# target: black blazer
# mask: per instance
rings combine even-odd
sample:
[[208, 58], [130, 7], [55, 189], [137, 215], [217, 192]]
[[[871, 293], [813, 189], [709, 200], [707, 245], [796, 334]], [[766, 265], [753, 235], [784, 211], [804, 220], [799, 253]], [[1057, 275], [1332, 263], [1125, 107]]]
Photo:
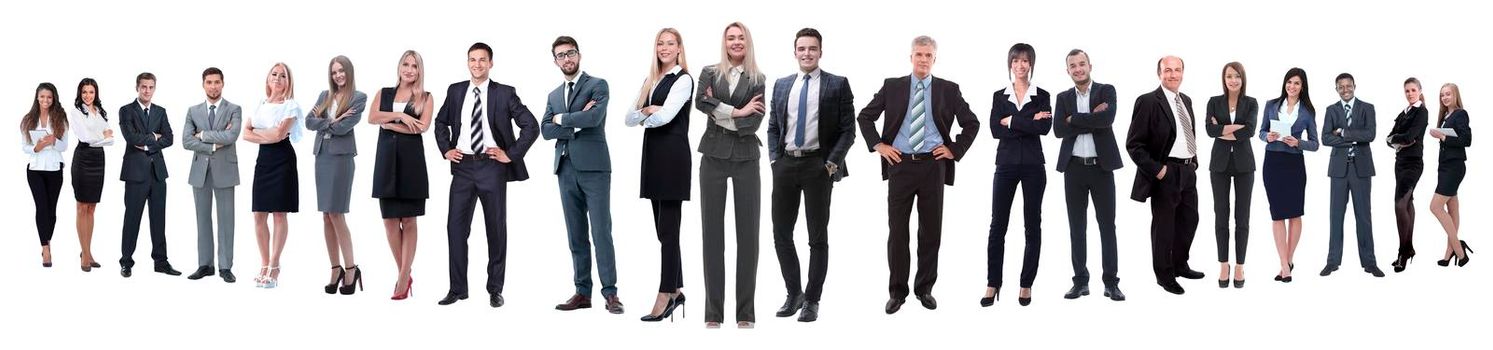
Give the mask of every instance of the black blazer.
[[[837, 165], [839, 171], [831, 176], [833, 181], [838, 181], [848, 175], [845, 157], [855, 138], [855, 112], [853, 102], [854, 97], [847, 79], [821, 70], [820, 75], [818, 138], [821, 152], [828, 150], [825, 160]], [[794, 74], [779, 79], [775, 82], [769, 110], [768, 140], [769, 160], [774, 162], [782, 157], [786, 146], [786, 140], [789, 97], [793, 84], [800, 75]]]
[[1395, 153], [1397, 159], [1419, 159], [1423, 157], [1423, 141], [1428, 124], [1428, 110], [1423, 102], [1421, 106], [1409, 108], [1398, 115], [1394, 122], [1393, 126], [1386, 139], [1390, 146], [1409, 144]]
[[[148, 114], [142, 109], [137, 101], [132, 100], [129, 104], [122, 106], [119, 111], [121, 132], [127, 144], [121, 167], [120, 181], [133, 182], [162, 181], [169, 177], [161, 150], [173, 146], [174, 139], [166, 110], [157, 104], [151, 104]], [[147, 147], [142, 151], [139, 146]], [[158, 139], [153, 134], [160, 134]]]
[[[950, 186], [954, 185], [955, 173], [955, 162], [961, 159], [972, 144], [977, 135], [980, 123], [977, 117], [970, 109], [957, 84], [937, 77], [932, 77], [931, 92], [935, 103], [931, 108], [933, 119], [945, 146], [953, 153], [954, 160], [942, 160], [946, 168], [944, 183]], [[860, 111], [857, 120], [869, 150], [874, 153], [877, 143], [892, 145], [902, 125], [907, 113], [911, 87], [911, 75], [894, 78], [888, 78], [869, 104]], [[888, 179], [887, 169], [889, 165], [883, 158], [881, 162], [883, 181]], [[884, 112], [887, 117], [879, 133], [875, 124]], [[950, 136], [950, 130], [956, 121], [961, 129], [957, 136]]]
[[[539, 135], [539, 126], [537, 120], [528, 108], [522, 104], [513, 87], [490, 81], [486, 88], [488, 119], [489, 125], [488, 130], [494, 133], [494, 140], [498, 147], [504, 150], [512, 161], [504, 167], [508, 170], [503, 180], [509, 182], [526, 180], [529, 176], [523, 161], [524, 156]], [[435, 120], [435, 138], [441, 158], [448, 151], [455, 148], [462, 131], [462, 126], [470, 116], [461, 116], [465, 98], [471, 92], [469, 80], [450, 85], [444, 103], [440, 108]], [[515, 124], [520, 128], [519, 133], [516, 137], [513, 128]]]
[[1459, 137], [1447, 137], [1441, 142], [1440, 149], [1439, 161], [1443, 163], [1453, 161], [1465, 161], [1467, 157], [1465, 148], [1471, 146], [1472, 138], [1472, 132], [1469, 124], [1470, 122], [1468, 114], [1464, 109], [1459, 109], [1446, 116], [1440, 123], [1440, 128], [1450, 128], [1455, 130]]
[[[1170, 101], [1166, 97], [1161, 87], [1154, 91], [1140, 96], [1136, 99], [1132, 121], [1127, 138], [1127, 150], [1132, 160], [1138, 168], [1132, 190], [1131, 199], [1142, 202], [1151, 197], [1155, 189], [1159, 189], [1163, 181], [1155, 178], [1166, 164], [1176, 138], [1180, 136], [1174, 125], [1178, 124]], [[1189, 115], [1194, 115], [1190, 97], [1178, 92]], [[1171, 180], [1180, 169], [1171, 169], [1165, 180]], [[1196, 170], [1196, 153], [1192, 159], [1192, 170]], [[1186, 127], [1193, 128], [1193, 124]]]
[[[1231, 163], [1234, 171], [1249, 172], [1257, 170], [1251, 141], [1254, 137], [1258, 119], [1259, 106], [1256, 99], [1246, 96], [1240, 96], [1235, 113], [1237, 117], [1231, 118], [1228, 112], [1228, 98], [1227, 94], [1211, 97], [1206, 106], [1205, 133], [1214, 139], [1210, 160], [1209, 171], [1214, 172], [1227, 172]], [[1220, 139], [1224, 125], [1239, 124], [1245, 126], [1232, 134], [1237, 140], [1228, 140]]]
[[[1002, 89], [994, 92], [990, 117], [990, 127], [993, 138], [999, 140], [995, 160], [997, 165], [1019, 165], [1026, 164], [1039, 165], [1045, 163], [1040, 136], [1045, 135], [1052, 129], [1053, 124], [1052, 119], [1034, 120], [1034, 116], [1041, 111], [1052, 111], [1051, 99], [1048, 92], [1035, 86], [1029, 86], [1037, 92], [1023, 105], [1019, 107], [1010, 101], [1012, 91]], [[1011, 116], [1010, 127], [1001, 125], [1000, 120]]]
[[1105, 111], [1097, 113], [1077, 113], [1076, 89], [1072, 88], [1059, 93], [1054, 107], [1053, 126], [1055, 136], [1062, 139], [1056, 167], [1057, 171], [1064, 172], [1073, 155], [1072, 150], [1077, 135], [1091, 134], [1094, 141], [1101, 168], [1112, 171], [1124, 167], [1113, 130], [1113, 125], [1118, 108], [1116, 89], [1111, 85], [1093, 82], [1090, 88], [1089, 110], [1093, 111], [1098, 105], [1107, 103], [1109, 107]]

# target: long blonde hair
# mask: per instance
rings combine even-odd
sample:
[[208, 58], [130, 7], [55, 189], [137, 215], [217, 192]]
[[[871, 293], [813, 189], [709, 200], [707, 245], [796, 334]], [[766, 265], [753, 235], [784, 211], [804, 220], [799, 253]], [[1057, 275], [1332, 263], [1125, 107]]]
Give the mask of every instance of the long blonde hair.
[[[655, 49], [651, 56], [651, 62], [648, 78], [640, 89], [639, 96], [635, 108], [641, 108], [645, 106], [651, 94], [651, 90], [660, 80], [665, 73], [663, 69], [663, 62], [659, 60]], [[680, 34], [675, 28], [663, 28], [655, 35], [655, 46], [657, 46], [657, 41], [666, 33], [671, 34], [675, 36], [679, 51], [677, 55], [676, 63], [686, 75], [689, 70], [686, 60], [684, 43]]]
[[[285, 63], [281, 62], [278, 62], [271, 66], [270, 72], [272, 73], [275, 67], [281, 67], [285, 70], [286, 76], [286, 82], [285, 99], [292, 99], [294, 95], [293, 91], [294, 87], [291, 71]], [[271, 89], [268, 83], [268, 75], [265, 82], [265, 90], [266, 98], [271, 97]]]
[[[351, 107], [351, 101], [356, 90], [354, 69], [349, 59], [345, 56], [340, 55], [333, 58], [328, 66], [328, 81], [329, 85], [328, 94], [328, 98], [312, 109], [311, 115], [320, 117], [329, 108], [334, 99], [337, 103], [338, 108], [332, 116], [334, 118], [347, 112]], [[331, 71], [331, 67], [338, 64], [342, 66], [346, 75], [346, 83], [345, 88], [339, 88], [332, 76], [336, 73]], [[339, 98], [338, 93], [344, 93]]]
[[730, 64], [730, 53], [725, 41], [725, 34], [733, 27], [739, 28], [742, 32], [746, 41], [746, 48], [744, 57], [741, 65], [748, 79], [756, 79], [760, 72], [755, 60], [754, 49], [754, 41], [748, 28], [742, 22], [733, 22], [723, 29], [721, 51], [721, 60], [716, 66], [719, 80], [724, 81], [728, 78], [726, 75], [731, 67]]
[[[424, 68], [422, 56], [413, 50], [407, 50], [402, 54], [396, 67], [396, 75], [398, 76], [398, 68], [402, 67], [404, 59], [408, 57], [413, 57], [415, 61], [416, 79], [410, 88], [411, 90], [410, 99], [408, 103], [413, 104], [416, 114], [423, 114], [423, 109], [426, 93], [423, 88], [424, 76]], [[403, 85], [402, 77], [397, 80], [395, 87], [396, 95], [399, 87]]]
[[1450, 88], [1453, 96], [1453, 105], [1445, 105], [1440, 103], [1439, 92], [1438, 93], [1438, 104], [1441, 107], [1438, 113], [1438, 125], [1444, 123], [1447, 116], [1452, 112], [1463, 109], [1463, 103], [1459, 88], [1455, 83], [1447, 83], [1442, 86], [1442, 89]]

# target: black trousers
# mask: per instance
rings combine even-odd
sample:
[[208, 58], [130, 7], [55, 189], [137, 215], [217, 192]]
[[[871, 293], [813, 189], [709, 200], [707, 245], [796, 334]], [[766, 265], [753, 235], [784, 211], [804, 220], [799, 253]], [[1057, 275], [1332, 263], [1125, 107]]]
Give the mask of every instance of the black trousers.
[[[833, 182], [825, 167], [825, 157], [815, 156], [799, 158], [785, 155], [771, 165], [774, 182], [772, 187], [771, 210], [774, 244], [787, 292], [791, 296], [804, 295], [805, 301], [819, 302], [827, 273], [828, 251], [827, 235]], [[809, 251], [808, 285], [804, 286], [800, 276], [800, 264], [794, 240], [794, 230], [798, 217], [800, 197], [804, 203]]]
[[132, 182], [125, 182], [125, 221], [123, 227], [122, 247], [121, 266], [127, 268], [134, 266], [133, 254], [136, 249], [141, 220], [147, 204], [149, 205], [150, 235], [152, 244], [151, 257], [156, 267], [168, 266], [167, 248], [165, 234], [165, 217], [167, 186], [164, 178], [159, 178], [154, 181]]
[[1087, 266], [1087, 238], [1088, 206], [1092, 197], [1101, 242], [1103, 275], [1102, 280], [1105, 286], [1116, 286], [1119, 280], [1117, 274], [1116, 205], [1116, 191], [1113, 171], [1103, 169], [1099, 164], [1085, 164], [1080, 160], [1071, 160], [1064, 173], [1064, 186], [1068, 215], [1074, 275], [1073, 279], [1074, 285], [1087, 285], [1091, 278]]
[[1041, 204], [1046, 185], [1046, 178], [1044, 164], [1023, 164], [1021, 165], [998, 165], [993, 180], [992, 220], [990, 225], [987, 248], [987, 286], [999, 290], [1002, 285], [1006, 234], [1010, 220], [1010, 214], [1017, 187], [1022, 186], [1025, 246], [1020, 281], [1021, 288], [1030, 288], [1036, 276], [1041, 248]]
[[461, 162], [452, 164], [453, 174], [450, 187], [449, 210], [447, 225], [448, 234], [450, 293], [468, 294], [468, 241], [471, 231], [471, 227], [477, 203], [481, 203], [486, 234], [488, 262], [486, 268], [488, 276], [485, 288], [489, 294], [501, 294], [504, 286], [506, 266], [507, 239], [506, 220], [506, 180], [500, 175], [506, 173], [505, 165], [491, 159], [467, 154]]
[[653, 217], [659, 242], [661, 246], [661, 264], [659, 293], [673, 293], [683, 287], [682, 260], [680, 245], [680, 228], [682, 217], [682, 200], [652, 200]]
[[62, 171], [36, 171], [27, 169], [27, 176], [28, 185], [35, 205], [35, 222], [41, 245], [48, 246], [54, 234], [57, 219], [56, 208], [59, 198], [63, 180]]
[[1229, 263], [1229, 221], [1231, 210], [1230, 189], [1231, 185], [1236, 200], [1233, 206], [1235, 264], [1244, 264], [1249, 236], [1249, 225], [1254, 172], [1234, 172], [1210, 172], [1215, 216], [1215, 235], [1217, 246], [1218, 263]]
[[1151, 229], [1153, 270], [1158, 282], [1175, 280], [1178, 271], [1188, 268], [1189, 251], [1194, 238], [1199, 221], [1197, 182], [1195, 164], [1185, 164], [1169, 160], [1165, 165], [1167, 170], [1163, 179], [1153, 186], [1151, 204], [1153, 220]]
[[1423, 173], [1424, 163], [1421, 157], [1401, 157], [1396, 159], [1394, 170], [1395, 176], [1394, 208], [1399, 238], [1398, 257], [1414, 256], [1415, 252], [1412, 242], [1412, 238], [1414, 229], [1415, 213], [1413, 202], [1413, 193]]
[[892, 299], [905, 299], [909, 292], [908, 281], [911, 261], [910, 248], [911, 233], [909, 226], [912, 209], [916, 206], [918, 213], [917, 247], [918, 265], [912, 291], [920, 295], [930, 294], [937, 278], [938, 254], [941, 238], [945, 167], [942, 162], [930, 158], [914, 160], [904, 155], [901, 162], [888, 167], [888, 211], [889, 235], [887, 248], [890, 274], [889, 292]]

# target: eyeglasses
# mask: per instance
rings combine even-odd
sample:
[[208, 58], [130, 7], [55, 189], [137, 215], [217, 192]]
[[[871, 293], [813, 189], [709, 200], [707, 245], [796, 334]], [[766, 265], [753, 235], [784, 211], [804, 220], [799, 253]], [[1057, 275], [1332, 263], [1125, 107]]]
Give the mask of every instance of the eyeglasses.
[[579, 53], [577, 49], [572, 49], [563, 52], [557, 53], [553, 56], [556, 60], [560, 60], [568, 58], [578, 57]]

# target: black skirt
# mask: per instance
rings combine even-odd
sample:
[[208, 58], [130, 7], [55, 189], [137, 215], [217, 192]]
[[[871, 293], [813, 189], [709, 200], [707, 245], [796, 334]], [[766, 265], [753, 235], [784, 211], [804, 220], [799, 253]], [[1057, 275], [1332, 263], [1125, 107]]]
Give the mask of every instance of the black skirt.
[[277, 143], [260, 145], [257, 157], [252, 188], [252, 212], [270, 212], [274, 213], [285, 212], [293, 213], [298, 211], [298, 175], [294, 150], [288, 138]]
[[1307, 178], [1303, 154], [1297, 153], [1267, 151], [1264, 158], [1262, 180], [1264, 184], [1272, 220], [1282, 220], [1304, 216], [1304, 209], [1305, 191]]
[[100, 147], [93, 147], [80, 142], [75, 149], [71, 170], [72, 184], [76, 201], [82, 203], [100, 203], [102, 191], [104, 184], [104, 178], [106, 162], [104, 149]]
[[1445, 196], [1452, 197], [1457, 196], [1458, 189], [1466, 174], [1466, 165], [1465, 160], [1442, 161], [1438, 168], [1438, 181], [1436, 186], [1435, 193]]

